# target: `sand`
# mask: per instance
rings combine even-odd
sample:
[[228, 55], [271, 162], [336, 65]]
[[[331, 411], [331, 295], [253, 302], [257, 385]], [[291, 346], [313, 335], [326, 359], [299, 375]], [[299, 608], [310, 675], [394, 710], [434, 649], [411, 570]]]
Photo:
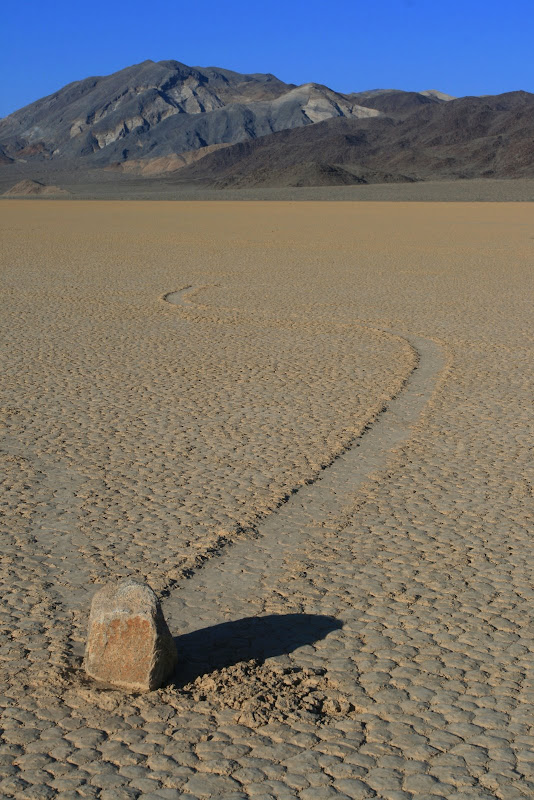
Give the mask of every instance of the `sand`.
[[[318, 798], [521, 798], [534, 793], [532, 746], [533, 630], [531, 411], [533, 209], [530, 204], [425, 203], [147, 203], [22, 200], [1, 203], [2, 267], [2, 597], [0, 797]], [[89, 683], [80, 668], [91, 597], [102, 583], [121, 574], [145, 578], [159, 593], [183, 662], [173, 685], [136, 697]]]

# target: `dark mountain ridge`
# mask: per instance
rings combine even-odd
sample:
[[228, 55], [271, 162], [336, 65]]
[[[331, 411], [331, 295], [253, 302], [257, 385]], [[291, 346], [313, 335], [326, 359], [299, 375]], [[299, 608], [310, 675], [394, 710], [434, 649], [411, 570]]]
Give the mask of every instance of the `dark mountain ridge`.
[[177, 184], [216, 187], [342, 185], [366, 183], [490, 177], [534, 177], [534, 95], [520, 91], [494, 96], [454, 98], [439, 91], [409, 92], [389, 88], [342, 94], [316, 82], [299, 86], [285, 83], [271, 74], [243, 74], [215, 67], [191, 67], [174, 60], [158, 62], [146, 61], [109, 75], [76, 81], [0, 120], [0, 170], [16, 179], [40, 178], [57, 183], [54, 177], [105, 171], [109, 180], [120, 181], [125, 174], [148, 178], [168, 173]]
[[331, 119], [304, 129], [283, 131], [253, 142], [244, 142], [209, 155], [196, 164], [183, 169], [176, 177], [181, 182], [199, 182], [207, 185], [230, 186], [248, 186], [271, 185], [270, 168], [276, 165], [278, 185], [309, 185], [288, 183], [297, 166], [304, 164], [340, 168], [354, 176], [354, 182], [385, 182], [393, 180], [412, 180], [489, 177], [534, 177], [534, 94], [520, 91], [492, 97], [467, 97], [441, 104], [422, 105], [420, 109], [400, 118], [385, 117], [358, 120]]

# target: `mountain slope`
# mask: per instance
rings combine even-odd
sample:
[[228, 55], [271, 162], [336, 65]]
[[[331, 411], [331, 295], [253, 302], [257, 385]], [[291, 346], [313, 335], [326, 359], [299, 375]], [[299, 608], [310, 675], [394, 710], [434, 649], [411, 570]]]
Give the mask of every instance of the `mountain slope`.
[[360, 118], [379, 115], [379, 111], [359, 105], [348, 98], [318, 84], [308, 84], [298, 87], [284, 83], [272, 75], [245, 75], [223, 69], [189, 67], [176, 61], [146, 61], [108, 76], [90, 78], [70, 84], [54, 94], [35, 102], [0, 121], [0, 142], [6, 159], [90, 160], [97, 167], [132, 158], [160, 157], [222, 143], [233, 143], [339, 116]]
[[443, 100], [433, 95], [421, 92], [413, 92], [398, 90], [372, 90], [363, 92], [353, 93], [348, 96], [352, 101], [361, 105], [375, 110], [381, 113], [398, 118], [405, 116], [417, 110], [423, 106], [430, 105], [437, 105], [442, 104]]
[[347, 182], [347, 174], [352, 174], [355, 181], [381, 182], [391, 180], [417, 180], [433, 178], [520, 177], [534, 176], [534, 95], [526, 92], [513, 92], [495, 97], [467, 98], [426, 104], [399, 119], [383, 115], [372, 119], [331, 119], [300, 130], [288, 130], [251, 142], [241, 143], [209, 155], [194, 165], [186, 167], [176, 177], [180, 182], [201, 183], [218, 186], [248, 186], [271, 185], [272, 171], [276, 170], [278, 185], [288, 176], [287, 185], [315, 185], [290, 182], [297, 166], [305, 164], [308, 175], [333, 167], [343, 169], [342, 182]]
[[220, 187], [342, 185], [354, 183], [490, 177], [534, 177], [534, 94], [513, 92], [497, 96], [454, 98], [436, 90], [417, 92], [381, 89], [343, 94], [317, 83], [287, 84], [270, 74], [243, 74], [214, 67], [190, 67], [177, 61], [146, 61], [107, 76], [80, 80], [0, 120], [0, 166], [2, 176], [58, 183], [57, 174], [68, 184], [69, 176], [102, 175], [108, 181], [170, 175], [173, 182]]

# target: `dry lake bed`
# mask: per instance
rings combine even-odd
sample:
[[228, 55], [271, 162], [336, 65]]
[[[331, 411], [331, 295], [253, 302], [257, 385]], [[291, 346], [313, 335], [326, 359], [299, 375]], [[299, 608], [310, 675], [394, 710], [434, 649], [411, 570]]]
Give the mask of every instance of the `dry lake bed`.
[[[0, 798], [130, 798], [258, 800], [460, 799], [515, 800], [534, 797], [534, 520], [532, 455], [534, 206], [527, 203], [5, 201], [0, 202], [2, 351], [0, 474], [1, 489]], [[101, 585], [119, 576], [146, 580], [159, 594], [181, 661], [170, 685], [146, 694], [130, 694], [90, 681], [81, 667], [91, 598]]]

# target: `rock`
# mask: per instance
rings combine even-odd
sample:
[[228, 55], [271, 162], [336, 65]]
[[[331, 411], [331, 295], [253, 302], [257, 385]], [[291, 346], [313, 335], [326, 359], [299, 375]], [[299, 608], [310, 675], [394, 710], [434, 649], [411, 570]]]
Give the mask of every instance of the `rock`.
[[158, 599], [152, 589], [148, 585], [129, 579], [105, 586], [96, 593], [92, 602], [84, 666], [87, 674], [93, 678], [126, 689], [136, 691], [147, 691], [159, 688], [172, 673], [177, 661], [176, 647], [163, 615]]

